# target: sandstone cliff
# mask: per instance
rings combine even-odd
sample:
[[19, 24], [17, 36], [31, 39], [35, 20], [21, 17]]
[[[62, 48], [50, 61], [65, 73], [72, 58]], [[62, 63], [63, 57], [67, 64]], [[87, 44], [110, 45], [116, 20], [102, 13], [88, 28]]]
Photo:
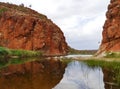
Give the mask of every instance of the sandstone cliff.
[[100, 54], [104, 52], [111, 51], [116, 52], [120, 51], [120, 0], [111, 0], [110, 4], [109, 4], [107, 13], [106, 14], [107, 20], [106, 20], [104, 25], [103, 28], [103, 34], [102, 32], [103, 37], [102, 42], [100, 48], [98, 52]]
[[46, 55], [63, 55], [67, 53], [67, 43], [65, 42], [65, 38], [62, 31], [61, 32], [60, 28], [56, 25], [49, 19], [44, 15], [40, 14], [37, 12], [21, 5], [20, 6], [9, 4], [4, 3], [0, 3], [0, 46], [2, 46], [14, 49], [18, 49], [33, 50], [39, 50], [43, 52], [45, 56]]

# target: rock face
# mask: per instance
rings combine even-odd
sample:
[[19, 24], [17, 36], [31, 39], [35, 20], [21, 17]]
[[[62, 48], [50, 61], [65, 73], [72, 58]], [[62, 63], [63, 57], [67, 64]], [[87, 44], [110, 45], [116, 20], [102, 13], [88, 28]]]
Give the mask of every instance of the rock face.
[[101, 53], [109, 51], [117, 52], [120, 51], [120, 0], [111, 0], [110, 4], [109, 4], [107, 13], [106, 14], [107, 19], [104, 25], [103, 29], [104, 29], [102, 34], [103, 36], [102, 42], [99, 50], [98, 53]]
[[46, 55], [63, 55], [67, 53], [67, 43], [65, 42], [65, 38], [63, 34], [63, 33], [58, 26], [54, 24], [51, 20], [47, 19], [47, 17], [43, 15], [38, 13], [35, 11], [21, 5], [20, 6], [3, 3], [0, 3], [0, 46], [2, 46], [14, 49], [18, 49], [33, 50], [39, 50], [43, 52], [45, 56]]

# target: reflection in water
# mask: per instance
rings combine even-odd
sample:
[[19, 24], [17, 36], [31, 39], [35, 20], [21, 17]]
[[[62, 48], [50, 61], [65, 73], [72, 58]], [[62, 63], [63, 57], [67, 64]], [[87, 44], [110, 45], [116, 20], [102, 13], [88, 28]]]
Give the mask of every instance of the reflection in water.
[[8, 66], [1, 69], [0, 70], [0, 89], [51, 89], [60, 81], [63, 76], [64, 71], [66, 66], [67, 65], [63, 63], [59, 60], [50, 59], [52, 60], [43, 59], [45, 60], [39, 60], [30, 62], [26, 62], [22, 64], [12, 64]]
[[77, 61], [73, 61], [75, 62], [72, 62], [69, 64], [68, 65], [66, 69], [65, 68], [65, 73], [63, 77], [63, 78], [58, 85], [53, 88], [54, 89], [104, 89], [103, 74], [102, 69], [99, 67], [95, 68], [91, 68], [86, 65], [83, 63]]

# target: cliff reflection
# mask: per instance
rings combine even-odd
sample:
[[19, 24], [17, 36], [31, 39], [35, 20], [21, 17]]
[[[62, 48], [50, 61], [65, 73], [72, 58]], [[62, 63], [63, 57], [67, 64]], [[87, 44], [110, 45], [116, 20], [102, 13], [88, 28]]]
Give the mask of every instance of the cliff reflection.
[[23, 64], [15, 65], [11, 65], [0, 70], [0, 87], [3, 89], [52, 89], [52, 87], [54, 87], [61, 79], [64, 73], [64, 68], [65, 70], [66, 65], [62, 63], [62, 62], [58, 60], [54, 60], [50, 59], [51, 60], [43, 60], [39, 61], [29, 62]]

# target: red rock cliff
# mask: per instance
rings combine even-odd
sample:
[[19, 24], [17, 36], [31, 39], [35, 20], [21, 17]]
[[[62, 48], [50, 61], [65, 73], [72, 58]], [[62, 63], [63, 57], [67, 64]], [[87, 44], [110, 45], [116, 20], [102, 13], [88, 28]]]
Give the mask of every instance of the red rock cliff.
[[14, 49], [18, 49], [33, 50], [38, 50], [42, 51], [45, 55], [62, 55], [67, 53], [67, 43], [65, 42], [65, 38], [63, 34], [63, 33], [58, 26], [54, 24], [51, 20], [47, 19], [47, 17], [43, 15], [38, 13], [35, 11], [25, 7], [21, 5], [20, 6], [8, 4], [2, 3], [0, 3], [0, 46], [2, 46]]
[[111, 0], [110, 4], [109, 4], [107, 13], [106, 14], [107, 19], [104, 25], [103, 29], [104, 29], [102, 34], [103, 36], [102, 42], [99, 50], [98, 53], [101, 53], [109, 51], [117, 52], [120, 51], [120, 0]]

